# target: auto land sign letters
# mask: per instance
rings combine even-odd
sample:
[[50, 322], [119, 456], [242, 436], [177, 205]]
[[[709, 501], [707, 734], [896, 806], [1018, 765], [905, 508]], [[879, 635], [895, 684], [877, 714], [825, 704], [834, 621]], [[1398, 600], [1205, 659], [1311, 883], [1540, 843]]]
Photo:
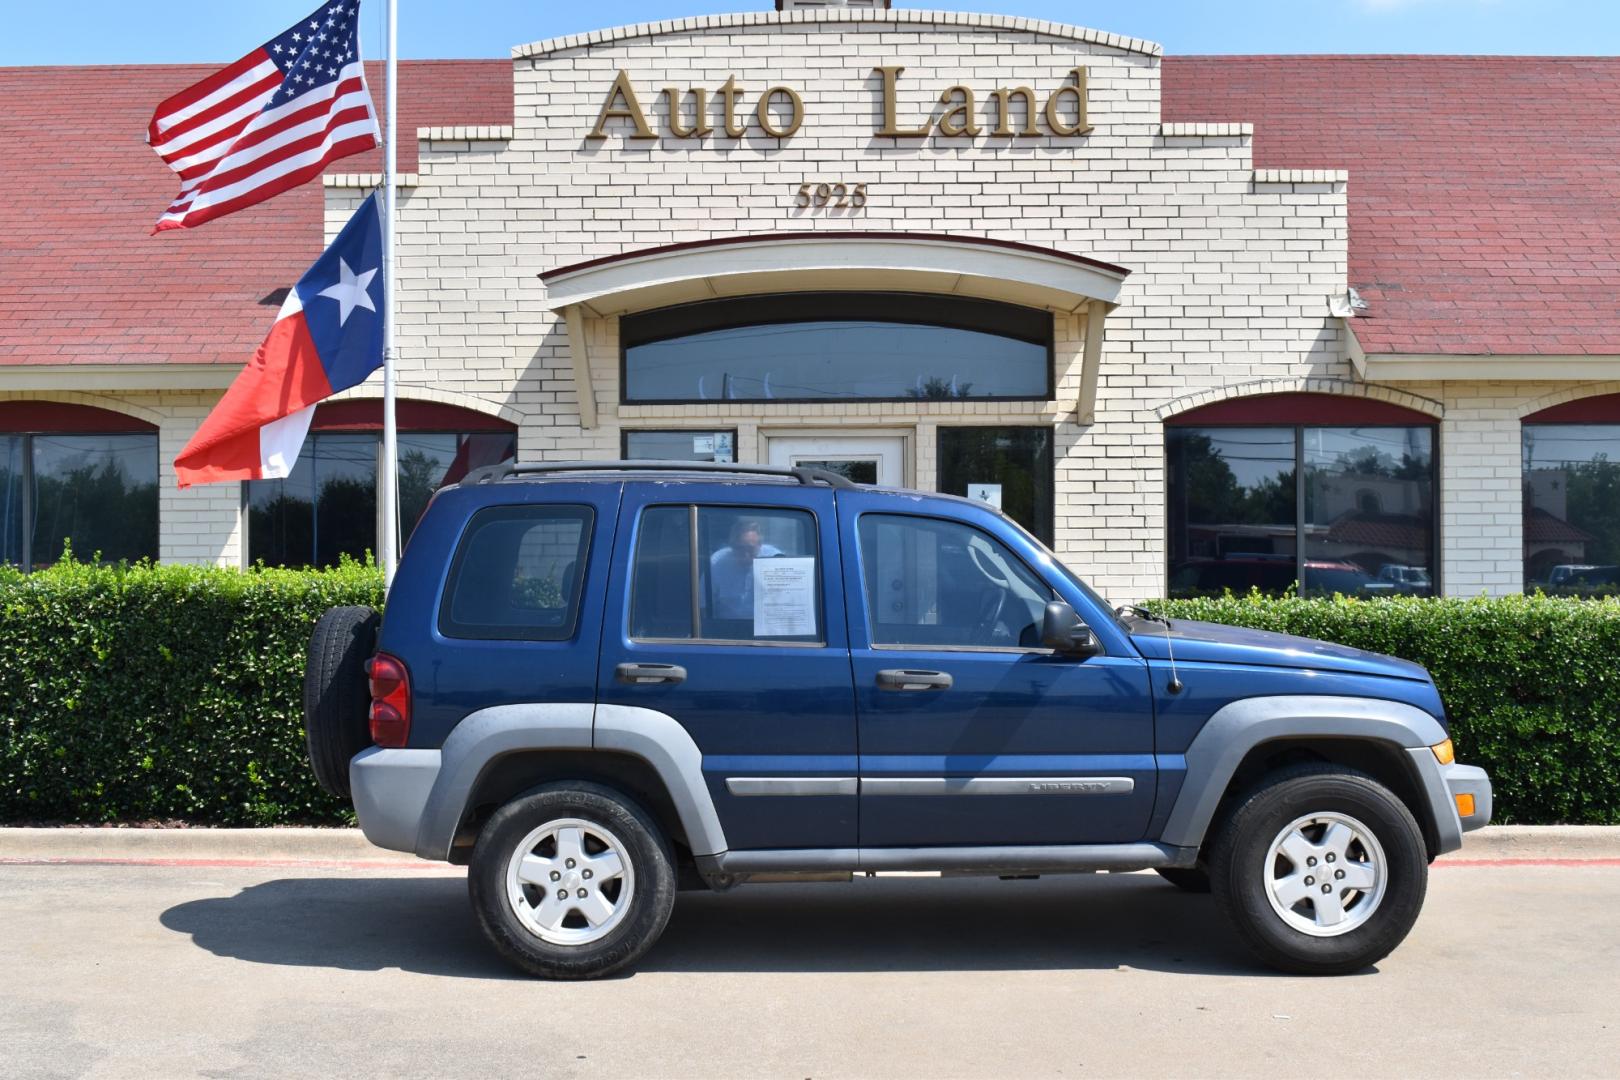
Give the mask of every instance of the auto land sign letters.
[[[1026, 86], [992, 89], [981, 107], [972, 87], [960, 84], [947, 87], [939, 96], [935, 114], [903, 124], [899, 115], [898, 86], [903, 66], [879, 66], [872, 70], [881, 79], [882, 119], [875, 136], [917, 140], [932, 135], [973, 138], [987, 132], [993, 137], [1083, 136], [1092, 130], [1087, 117], [1087, 76], [1085, 67], [1073, 67], [1070, 80], [1050, 92], [1041, 105], [1033, 88]], [[606, 95], [588, 140], [606, 140], [611, 120], [630, 121], [629, 139], [703, 138], [715, 132], [709, 89], [665, 87], [658, 93], [664, 100], [664, 130], [656, 132], [627, 71], [620, 70]], [[720, 122], [726, 138], [743, 138], [755, 126], [768, 137], [785, 140], [799, 131], [806, 119], [806, 106], [798, 91], [782, 84], [769, 87], [756, 99], [751, 115], [737, 107], [746, 92], [732, 75], [714, 93], [720, 104]]]

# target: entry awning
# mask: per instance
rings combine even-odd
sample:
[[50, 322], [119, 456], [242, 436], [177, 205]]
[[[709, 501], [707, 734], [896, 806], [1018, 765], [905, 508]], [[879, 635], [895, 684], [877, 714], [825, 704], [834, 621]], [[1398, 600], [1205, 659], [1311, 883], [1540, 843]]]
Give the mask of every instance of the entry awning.
[[1117, 303], [1128, 269], [1076, 254], [1012, 241], [947, 234], [841, 230], [817, 232], [781, 232], [722, 238], [625, 252], [554, 269], [540, 275], [548, 293], [541, 306], [565, 316], [584, 426], [596, 425], [583, 315], [606, 317], [719, 298], [801, 291], [911, 292], [970, 297], [1087, 316], [1080, 397], [1075, 409], [1084, 422], [1092, 413], [1105, 316]]
[[902, 291], [961, 295], [1073, 313], [1094, 299], [1114, 305], [1129, 270], [1075, 254], [1010, 241], [940, 234], [841, 231], [752, 235], [643, 249], [562, 267], [540, 275], [547, 288], [546, 308], [555, 310], [582, 303], [604, 316], [716, 298], [793, 291]]

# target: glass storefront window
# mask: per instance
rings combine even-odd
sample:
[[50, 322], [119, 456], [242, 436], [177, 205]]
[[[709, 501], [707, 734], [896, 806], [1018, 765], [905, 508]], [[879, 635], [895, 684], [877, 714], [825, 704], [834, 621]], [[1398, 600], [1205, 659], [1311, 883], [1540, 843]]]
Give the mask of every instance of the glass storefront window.
[[1029, 399], [1050, 399], [1052, 323], [1049, 313], [988, 301], [908, 295], [832, 294], [789, 294], [707, 302], [624, 317], [622, 324], [625, 402]]
[[1169, 588], [1173, 596], [1243, 593], [1253, 588], [1278, 595], [1298, 583], [1303, 594], [1365, 596], [1434, 594], [1435, 523], [1433, 429], [1427, 426], [1299, 427], [1173, 427], [1167, 428]]
[[1053, 543], [1054, 465], [1053, 430], [1048, 426], [987, 427], [952, 426], [938, 428], [938, 491], [980, 499], [996, 505], [1049, 547]]
[[731, 430], [638, 430], [623, 432], [623, 457], [629, 460], [648, 461], [682, 460], [729, 463], [735, 461], [735, 432]]
[[24, 559], [23, 544], [23, 492], [27, 479], [25, 465], [26, 446], [24, 437], [15, 435], [0, 436], [0, 470], [0, 536], [0, 556], [7, 565], [21, 565]]
[[1297, 580], [1297, 513], [1294, 428], [1167, 428], [1169, 588], [1172, 596], [1218, 595], [1229, 589], [1238, 594], [1257, 588], [1266, 593], [1281, 593]]
[[1524, 500], [1524, 570], [1526, 591], [1544, 590], [1550, 594], [1592, 596], [1620, 594], [1620, 424], [1588, 423], [1524, 424], [1522, 441]]
[[6, 563], [36, 570], [54, 564], [70, 544], [76, 560], [113, 562], [158, 556], [158, 435], [143, 433], [98, 434], [72, 432], [0, 435], [0, 546]]
[[[249, 561], [275, 566], [335, 566], [343, 554], [359, 559], [378, 548], [378, 481], [381, 435], [371, 432], [315, 432], [307, 437], [292, 472], [286, 479], [254, 481], [247, 483]], [[401, 433], [399, 437], [401, 535], [407, 538], [438, 487], [455, 482], [471, 470], [514, 457], [515, 435], [508, 433]]]
[[1304, 592], [1318, 594], [1373, 595], [1382, 594], [1431, 595], [1434, 528], [1432, 428], [1423, 427], [1302, 428], [1304, 476]]
[[46, 566], [60, 558], [65, 544], [70, 544], [77, 558], [114, 562], [158, 555], [158, 484], [157, 435], [138, 434], [100, 435], [33, 435], [34, 482], [32, 558], [35, 566]]

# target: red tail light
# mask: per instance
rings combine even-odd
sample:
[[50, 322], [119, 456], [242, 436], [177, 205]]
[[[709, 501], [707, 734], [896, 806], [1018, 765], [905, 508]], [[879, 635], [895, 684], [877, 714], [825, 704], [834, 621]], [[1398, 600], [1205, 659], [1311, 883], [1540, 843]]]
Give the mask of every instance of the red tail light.
[[408, 741], [410, 722], [410, 688], [408, 671], [401, 661], [387, 654], [380, 653], [367, 662], [366, 669], [369, 679], [369, 689], [372, 700], [369, 711], [370, 733], [375, 745], [386, 748], [402, 748]]

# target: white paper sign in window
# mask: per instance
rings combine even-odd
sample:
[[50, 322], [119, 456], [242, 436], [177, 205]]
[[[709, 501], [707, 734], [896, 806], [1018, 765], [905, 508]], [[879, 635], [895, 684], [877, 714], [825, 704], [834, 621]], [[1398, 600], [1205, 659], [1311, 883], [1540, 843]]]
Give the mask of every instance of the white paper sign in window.
[[816, 578], [815, 557], [779, 557], [758, 559], [753, 562], [754, 637], [795, 637], [816, 635]]

